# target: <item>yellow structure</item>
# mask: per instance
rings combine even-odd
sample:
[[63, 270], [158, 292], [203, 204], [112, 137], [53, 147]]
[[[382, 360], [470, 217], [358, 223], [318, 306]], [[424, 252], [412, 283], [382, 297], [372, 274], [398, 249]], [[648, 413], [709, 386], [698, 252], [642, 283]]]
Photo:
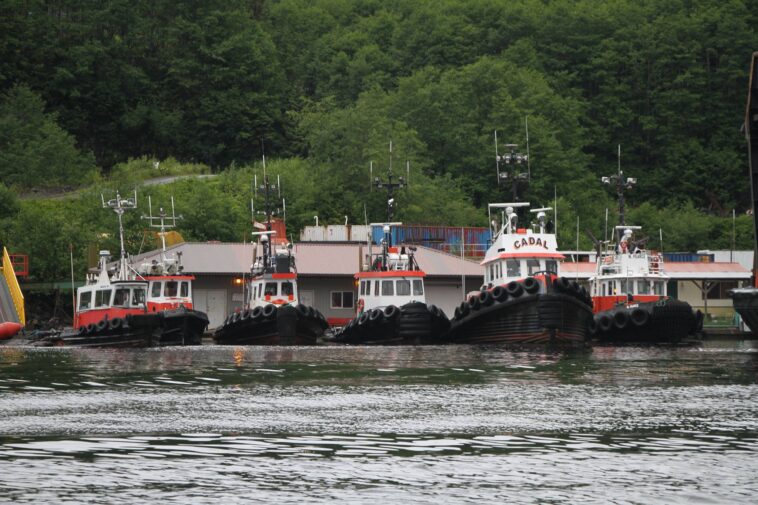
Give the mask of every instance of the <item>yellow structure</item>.
[[12, 264], [7, 249], [3, 246], [2, 272], [10, 292], [18, 317], [19, 321], [22, 326], [25, 326], [25, 318], [24, 297], [22, 293]]

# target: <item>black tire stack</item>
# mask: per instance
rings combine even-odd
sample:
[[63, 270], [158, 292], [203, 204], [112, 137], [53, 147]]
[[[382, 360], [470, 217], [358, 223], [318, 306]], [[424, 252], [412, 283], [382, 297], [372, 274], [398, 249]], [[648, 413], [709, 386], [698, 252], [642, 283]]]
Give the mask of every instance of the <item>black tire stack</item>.
[[679, 300], [668, 298], [664, 298], [654, 302], [635, 303], [628, 306], [624, 305], [596, 314], [590, 328], [590, 336], [601, 342], [614, 344], [675, 343], [689, 336], [696, 336], [702, 329], [702, 313], [693, 310], [689, 304]]

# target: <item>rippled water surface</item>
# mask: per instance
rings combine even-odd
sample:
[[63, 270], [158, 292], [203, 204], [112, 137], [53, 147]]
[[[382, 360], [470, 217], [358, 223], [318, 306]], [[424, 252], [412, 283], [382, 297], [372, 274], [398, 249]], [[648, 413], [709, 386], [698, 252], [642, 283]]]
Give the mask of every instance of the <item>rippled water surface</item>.
[[494, 347], [212, 347], [135, 350], [91, 350], [0, 347], [0, 503], [232, 503], [258, 501], [281, 503], [375, 503], [381, 500], [404, 503], [757, 503], [758, 495], [758, 343], [732, 341], [682, 348], [600, 348], [577, 354], [514, 352]]

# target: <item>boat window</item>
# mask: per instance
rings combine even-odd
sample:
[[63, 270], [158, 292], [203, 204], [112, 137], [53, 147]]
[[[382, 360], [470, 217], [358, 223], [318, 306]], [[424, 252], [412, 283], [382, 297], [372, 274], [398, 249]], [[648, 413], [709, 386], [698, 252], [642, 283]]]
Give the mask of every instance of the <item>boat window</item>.
[[527, 259], [526, 264], [527, 262], [527, 267], [528, 275], [532, 275], [537, 272], [540, 271], [540, 264], [539, 260], [535, 259]]
[[92, 291], [88, 291], [80, 293], [79, 310], [83, 310], [90, 309], [91, 307], [92, 295]]
[[602, 296], [606, 296], [607, 287], [605, 282], [603, 282], [602, 285]]
[[127, 306], [129, 302], [130, 289], [126, 288], [117, 288], [115, 292], [113, 304], [115, 306]]
[[628, 292], [628, 284], [626, 279], [622, 279], [620, 282], [620, 287], [621, 285], [620, 292], [622, 294], [627, 294]]
[[392, 296], [393, 294], [393, 281], [389, 280], [385, 280], [383, 281], [382, 282], [382, 287], [381, 294], [384, 296]]
[[189, 297], [189, 282], [187, 281], [183, 281], [182, 283], [181, 281], [180, 296], [183, 297]]
[[653, 287], [654, 285], [654, 294], [659, 295], [663, 295], [664, 293], [664, 283], [660, 281], [655, 281]]
[[178, 292], [178, 282], [174, 281], [167, 281], [165, 284], [164, 292], [164, 296], [167, 297], [176, 297]]
[[495, 272], [495, 264], [491, 264], [489, 270], [489, 278], [488, 280], [490, 281], [496, 277]]
[[402, 296], [406, 296], [411, 294], [410, 286], [410, 280], [398, 280], [396, 284], [396, 294]]
[[110, 301], [112, 290], [108, 289], [109, 290], [97, 290], [95, 298], [95, 307], [99, 307], [108, 306], [110, 303]]
[[145, 304], [145, 289], [141, 288], [135, 288], [132, 293], [132, 299], [131, 306], [139, 306]]
[[281, 294], [284, 296], [288, 296], [293, 295], [293, 284], [290, 282], [283, 282], [281, 285]]
[[360, 295], [365, 295], [365, 283], [364, 281], [360, 281], [360, 287], [359, 292], [360, 290]]
[[557, 273], [558, 271], [558, 267], [557, 262], [558, 261], [549, 259], [545, 261], [545, 270], [550, 272]]
[[641, 280], [637, 282], [638, 288], [637, 290], [638, 294], [649, 294], [650, 292], [650, 287], [648, 282], [643, 280]]
[[424, 293], [422, 280], [418, 279], [414, 279], [413, 282], [413, 295], [423, 295]]
[[277, 294], [277, 283], [273, 282], [267, 282], [265, 285], [265, 289], [264, 294], [267, 296], [276, 296]]
[[162, 283], [160, 282], [154, 282], [152, 283], [151, 292], [151, 297], [156, 298], [161, 296], [161, 289]]
[[379, 296], [380, 288], [380, 282], [379, 280], [375, 280], [374, 283], [375, 288], [374, 290], [374, 294], [375, 296]]
[[514, 259], [510, 259], [506, 261], [507, 277], [520, 277], [520, 268], [519, 261]]

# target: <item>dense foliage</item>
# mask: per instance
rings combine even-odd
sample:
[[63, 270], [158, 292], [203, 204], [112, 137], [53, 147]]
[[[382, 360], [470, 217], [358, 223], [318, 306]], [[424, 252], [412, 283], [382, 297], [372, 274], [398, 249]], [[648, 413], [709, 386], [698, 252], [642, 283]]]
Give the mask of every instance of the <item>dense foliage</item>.
[[[656, 237], [662, 228], [666, 250], [727, 247], [731, 244], [731, 210], [737, 208], [738, 247], [752, 246], [744, 141], [739, 130], [744, 108], [749, 57], [758, 46], [758, 4], [745, 0], [420, 0], [413, 2], [394, 0], [235, 0], [79, 1], [5, 0], [0, 6], [0, 173], [0, 194], [44, 186], [88, 186], [97, 179], [92, 169], [99, 166], [107, 188], [127, 190], [144, 177], [199, 171], [203, 165], [223, 175], [213, 180], [176, 182], [171, 188], [148, 187], [144, 192], [172, 192], [185, 208], [185, 235], [196, 240], [242, 240], [248, 231], [251, 176], [263, 151], [279, 160], [268, 167], [283, 178], [290, 229], [312, 223], [316, 214], [324, 222], [377, 220], [384, 214], [381, 194], [369, 191], [369, 162], [374, 162], [374, 176], [384, 176], [390, 160], [388, 144], [393, 141], [392, 163], [397, 177], [410, 164], [411, 187], [398, 194], [397, 217], [405, 221], [432, 224], [484, 224], [486, 202], [505, 199], [509, 192], [495, 183], [494, 131], [502, 143], [516, 143], [525, 151], [525, 124], [528, 119], [531, 183], [523, 198], [542, 204], [557, 199], [560, 243], [567, 248], [575, 247], [577, 222], [601, 235], [607, 207], [614, 221], [614, 197], [598, 180], [616, 170], [619, 143], [622, 169], [640, 182], [628, 195], [628, 217]], [[73, 241], [79, 250], [113, 228], [100, 208], [97, 186], [67, 200], [10, 202], [1, 204], [2, 237], [13, 249], [34, 254], [33, 269], [38, 276], [66, 275], [38, 244], [47, 233], [65, 249]], [[168, 160], [171, 171], [150, 171], [153, 160]], [[129, 220], [130, 233], [141, 238], [142, 223]], [[582, 233], [580, 248], [591, 246]]]

